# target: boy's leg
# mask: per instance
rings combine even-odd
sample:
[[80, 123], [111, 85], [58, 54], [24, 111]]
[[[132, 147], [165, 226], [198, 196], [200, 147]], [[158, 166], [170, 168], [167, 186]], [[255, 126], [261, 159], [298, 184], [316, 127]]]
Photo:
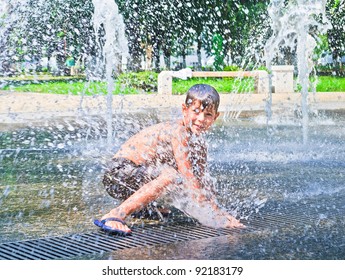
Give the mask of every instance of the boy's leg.
[[[113, 158], [108, 164], [104, 174], [103, 180], [103, 184], [108, 194], [112, 197], [119, 201], [124, 201], [128, 198], [135, 192], [148, 182], [155, 179], [161, 172], [162, 168], [158, 168], [154, 166], [137, 165], [131, 161], [125, 158]], [[148, 204], [147, 206], [139, 211], [132, 213], [133, 217], [145, 218], [153, 218], [158, 216], [160, 212], [156, 206], [157, 202], [153, 202]]]
[[[173, 184], [177, 180], [179, 176], [177, 171], [174, 168], [168, 167], [161, 171], [161, 174], [155, 179], [147, 183], [129, 197], [124, 201], [117, 207], [113, 209], [107, 214], [102, 217], [102, 220], [107, 218], [114, 217], [124, 219], [134, 212], [139, 210], [162, 195], [169, 185]], [[127, 232], [131, 231], [127, 226], [120, 223], [116, 221], [109, 221], [105, 224], [112, 228], [121, 230]]]

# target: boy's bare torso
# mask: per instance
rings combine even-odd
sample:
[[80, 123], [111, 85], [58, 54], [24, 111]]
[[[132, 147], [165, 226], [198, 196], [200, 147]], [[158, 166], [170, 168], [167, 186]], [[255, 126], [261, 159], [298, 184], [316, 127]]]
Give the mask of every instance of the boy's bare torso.
[[192, 170], [195, 176], [195, 166], [197, 166], [199, 176], [202, 176], [206, 163], [206, 145], [202, 137], [198, 137], [197, 141], [195, 141], [195, 136], [193, 136], [189, 133], [181, 120], [173, 122], [166, 122], [157, 124], [144, 129], [140, 132], [129, 139], [124, 143], [114, 157], [123, 157], [128, 159], [138, 165], [142, 164], [146, 165], [155, 164], [167, 164], [181, 171], [181, 170], [186, 168]]

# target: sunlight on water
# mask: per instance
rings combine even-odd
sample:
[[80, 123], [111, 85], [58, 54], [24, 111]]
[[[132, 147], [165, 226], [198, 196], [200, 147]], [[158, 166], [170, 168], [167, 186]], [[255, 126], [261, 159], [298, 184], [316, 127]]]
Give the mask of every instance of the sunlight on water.
[[[314, 66], [308, 62], [315, 44], [307, 29], [311, 24], [317, 34], [325, 33], [329, 26], [324, 14], [324, 1], [290, 1], [291, 5], [281, 10], [286, 1], [272, 0], [268, 12], [271, 16], [272, 36], [266, 45], [266, 58], [269, 70], [272, 61], [281, 59], [279, 52], [280, 47], [297, 48], [299, 81], [302, 86], [303, 103], [273, 115], [271, 109], [271, 95], [267, 100], [266, 112], [249, 112], [253, 117], [241, 118], [241, 113], [251, 95], [239, 96], [223, 115], [223, 119], [208, 133], [210, 174], [216, 181], [217, 198], [220, 206], [256, 230], [251, 232], [195, 242], [193, 247], [200, 252], [207, 251], [209, 258], [285, 258], [320, 258], [345, 258], [343, 253], [345, 226], [344, 214], [345, 182], [344, 174], [345, 150], [343, 143], [345, 136], [345, 110], [335, 113], [308, 110], [306, 80], [312, 72]], [[121, 203], [108, 196], [102, 184], [105, 165], [124, 141], [143, 128], [161, 121], [181, 116], [174, 108], [167, 110], [140, 110], [132, 114], [117, 110], [115, 115], [112, 105], [112, 94], [116, 73], [112, 67], [121, 64], [127, 55], [128, 47], [125, 37], [123, 20], [114, 1], [94, 0], [93, 5], [95, 9], [92, 20], [97, 42], [101, 46], [90, 60], [93, 67], [87, 69], [89, 80], [105, 80], [108, 84], [106, 108], [101, 108], [104, 114], [95, 116], [84, 113], [81, 117], [73, 116], [46, 120], [44, 112], [36, 113], [41, 117], [31, 123], [15, 123], [17, 117], [9, 105], [8, 115], [13, 116], [12, 123], [0, 125], [0, 243], [5, 242], [76, 233], [97, 231], [92, 221]], [[216, 217], [208, 205], [197, 205], [187, 190], [174, 197], [171, 217], [160, 223], [197, 222], [185, 216], [192, 216], [204, 225], [217, 227], [224, 222], [223, 217]], [[18, 16], [36, 9], [50, 9], [49, 2], [38, 0], [35, 5], [27, 6], [30, 1], [11, 1], [16, 12], [7, 18], [0, 18], [0, 44], [6, 33], [12, 26], [23, 27], [26, 23]], [[140, 257], [152, 251], [152, 256], [171, 250], [175, 254], [179, 250], [185, 259], [193, 253], [184, 243], [157, 248], [141, 249], [135, 252]], [[56, 33], [55, 27], [45, 22], [46, 18], [41, 18], [44, 28]], [[13, 53], [1, 48], [0, 53], [17, 60]], [[33, 34], [40, 34], [39, 26], [28, 26]], [[0, 1], [0, 16], [9, 7]], [[316, 23], [314, 15], [321, 15], [322, 21]], [[141, 220], [141, 227], [145, 226], [147, 220]], [[128, 252], [124, 250], [118, 254], [125, 256]], [[268, 218], [275, 219], [272, 223], [267, 222]], [[37, 41], [35, 47], [42, 49]], [[52, 4], [62, 4], [62, 0]], [[53, 66], [54, 74], [59, 74]], [[255, 66], [260, 62], [252, 61]]]

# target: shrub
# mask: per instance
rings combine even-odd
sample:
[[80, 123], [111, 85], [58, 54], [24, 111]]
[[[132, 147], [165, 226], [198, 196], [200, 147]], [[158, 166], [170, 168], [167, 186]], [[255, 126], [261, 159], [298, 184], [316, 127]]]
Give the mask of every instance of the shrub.
[[132, 87], [141, 90], [150, 92], [151, 91], [157, 91], [158, 86], [157, 83], [158, 77], [158, 73], [151, 71], [144, 71], [140, 72], [130, 72], [124, 73], [119, 75], [118, 80], [120, 83], [125, 85], [128, 87]]
[[225, 65], [223, 71], [239, 71], [241, 70], [239, 66], [235, 65], [227, 65], [226, 67]]

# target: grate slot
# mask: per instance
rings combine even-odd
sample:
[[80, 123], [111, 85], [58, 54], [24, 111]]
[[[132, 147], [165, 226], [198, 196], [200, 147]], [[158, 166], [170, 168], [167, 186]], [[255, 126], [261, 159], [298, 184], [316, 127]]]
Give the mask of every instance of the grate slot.
[[33, 258], [26, 256], [21, 255], [20, 252], [16, 253], [11, 251], [9, 253], [7, 250], [6, 254], [8, 259], [9, 258], [11, 260], [33, 260]]
[[30, 256], [34, 259], [42, 260], [47, 258], [50, 259], [54, 258], [52, 255], [44, 251], [39, 250], [39, 249], [40, 248], [31, 246], [29, 245], [31, 244], [18, 242], [17, 244], [9, 244], [9, 247], [24, 253]]
[[[112, 240], [115, 241], [117, 246], [122, 247], [119, 249], [124, 249], [136, 247], [131, 245], [127, 242], [126, 243], [126, 239], [125, 241], [124, 238], [128, 238], [129, 237], [117, 236], [116, 235], [111, 237], [115, 239], [116, 240]], [[104, 233], [102, 232], [103, 235], [107, 235], [107, 233]], [[110, 240], [111, 236], [111, 235], [108, 235]]]
[[6, 245], [6, 253], [15, 259], [25, 260], [26, 259], [33, 260], [34, 258], [30, 255], [29, 255], [25, 252], [19, 251], [15, 246], [16, 243], [12, 244], [8, 243]]
[[9, 252], [4, 253], [0, 251], [0, 259], [9, 260], [14, 260], [19, 258], [17, 258], [12, 257], [7, 253]]
[[127, 241], [129, 241], [135, 245], [132, 247], [145, 246], [150, 245], [154, 245], [158, 244], [158, 241], [151, 240], [150, 238], [142, 236], [140, 233], [135, 233], [131, 235], [126, 237], [124, 240]]
[[144, 241], [146, 246], [150, 246], [160, 244], [162, 243], [162, 241], [157, 239], [152, 239], [151, 236], [146, 236], [143, 234], [138, 235], [140, 234], [136, 235], [132, 235], [131, 238], [135, 240], [138, 240], [139, 244], [141, 242], [139, 241]]
[[[182, 233], [184, 233], [187, 238], [187, 240], [193, 240], [198, 239], [205, 238], [205, 235], [197, 233], [198, 232], [192, 232], [188, 229], [184, 228], [181, 228], [177, 231], [181, 234]], [[176, 233], [176, 229], [174, 228], [172, 228], [171, 231], [175, 231]]]
[[[126, 242], [122, 240], [121, 240], [119, 236], [114, 236], [114, 240], [111, 240], [114, 242], [110, 243], [112, 246], [113, 250], [116, 249], [116, 247], [119, 249], [124, 249], [136, 247], [137, 246], [131, 246]], [[115, 245], [115, 248], [114, 247]]]
[[50, 238], [46, 240], [44, 239], [39, 239], [38, 242], [41, 243], [46, 244], [44, 245], [50, 246], [55, 249], [62, 253], [63, 254], [67, 254], [66, 258], [67, 257], [75, 256], [79, 253], [71, 248], [64, 247], [65, 244], [61, 244], [61, 243], [57, 241], [52, 239], [53, 238]]
[[43, 239], [39, 240], [27, 241], [27, 243], [32, 245], [33, 246], [37, 246], [38, 248], [42, 248], [49, 252], [50, 252], [58, 258], [70, 257], [71, 255], [70, 253], [66, 252], [60, 248], [54, 246], [54, 244], [48, 242], [44, 242], [47, 240], [41, 240]]
[[[80, 250], [78, 247], [78, 245], [70, 244], [67, 243], [59, 237], [57, 238], [50, 238], [47, 242], [47, 244], [53, 244], [65, 252], [71, 253], [70, 254], [70, 256], [80, 255], [86, 252]], [[88, 251], [87, 253], [89, 253]]]
[[[198, 225], [194, 227], [193, 226], [192, 231], [198, 232], [202, 234], [209, 235], [209, 237], [215, 237], [225, 235], [231, 235], [237, 232], [249, 231], [248, 227], [244, 229], [230, 228], [212, 228], [202, 225]], [[177, 226], [180, 228], [188, 228], [185, 226]]]
[[140, 234], [138, 237], [145, 239], [152, 240], [152, 239], [156, 240], [160, 243], [164, 242], [165, 243], [174, 242], [179, 241], [184, 239], [181, 239], [176, 236], [175, 236], [168, 234], [164, 235], [160, 230], [155, 230], [157, 231], [149, 231], [141, 233]]
[[186, 231], [190, 234], [195, 235], [202, 238], [209, 237], [218, 237], [219, 235], [217, 232], [213, 231], [212, 232], [210, 228], [204, 228], [196, 227], [191, 230], [182, 226], [178, 226], [177, 228], [176, 226], [176, 230], [181, 231], [181, 230]]
[[[208, 235], [210, 237], [215, 237], [220, 235], [219, 231], [216, 229], [212, 228], [204, 227], [200, 225], [199, 225], [194, 228], [193, 227], [193, 231]], [[184, 228], [183, 226], [179, 226], [179, 228]]]
[[[82, 255], [87, 255], [108, 252], [130, 248], [149, 246], [201, 239], [206, 238], [224, 235], [229, 231], [225, 230], [221, 231], [201, 226], [189, 225], [184, 226], [178, 225], [149, 225], [144, 228], [134, 228], [133, 235], [127, 237], [112, 235], [102, 231], [91, 233], [78, 234], [46, 238], [9, 243], [0, 245], [0, 259], [64, 259], [75, 258]], [[231, 229], [230, 233], [234, 232]]]
[[125, 247], [114, 242], [114, 240], [108, 239], [105, 238], [100, 235], [94, 234], [87, 234], [87, 236], [92, 235], [94, 235], [94, 237], [92, 240], [90, 237], [90, 243], [93, 239], [95, 242], [95, 243], [103, 247], [103, 251], [105, 251], [104, 249], [112, 250], [121, 249], [125, 249]]
[[207, 226], [200, 225], [196, 228], [200, 231], [206, 231], [211, 233], [209, 234], [214, 234], [214, 236], [219, 236], [227, 234], [233, 234], [236, 229], [222, 228], [215, 229], [206, 227]]
[[[268, 215], [264, 217], [266, 218], [261, 219], [259, 225], [260, 227], [264, 227], [278, 225], [282, 226], [283, 225], [287, 226], [292, 224], [294, 225], [302, 223], [299, 221], [291, 221], [288, 217], [276, 216], [272, 216]], [[311, 221], [307, 222], [310, 223], [310, 222]]]
[[[142, 231], [141, 233], [141, 237], [143, 238], [154, 239], [158, 241], [160, 243], [162, 243], [162, 241], [165, 243], [175, 242], [180, 241], [184, 241], [187, 239], [170, 232], [162, 232], [162, 230], [160, 229], [148, 229], [150, 230]], [[146, 235], [149, 234], [149, 236]]]
[[44, 254], [50, 256], [55, 256], [55, 258], [61, 258], [70, 256], [70, 254], [66, 253], [60, 249], [56, 249], [56, 247], [51, 246], [51, 244], [44, 242], [45, 241], [41, 239], [39, 240], [34, 240], [30, 241], [30, 240], [25, 242], [25, 244], [33, 248], [35, 248], [40, 249], [43, 253]]
[[149, 237], [147, 237], [139, 233], [128, 237], [129, 239], [140, 246], [150, 246], [154, 245], [159, 244], [159, 242], [155, 240], [153, 240]]
[[162, 235], [162, 233], [160, 232], [154, 232], [157, 234], [153, 235], [152, 232], [152, 230], [145, 230], [140, 233], [136, 234], [141, 236], [140, 237], [148, 239], [151, 241], [154, 240], [158, 244], [163, 243], [167, 243], [166, 240], [170, 240], [170, 242], [176, 242], [176, 238], [173, 236], [168, 239], [167, 235]]
[[[95, 253], [95, 251], [96, 247], [98, 249], [100, 249], [101, 253], [103, 251], [100, 247], [96, 246], [94, 246], [94, 248], [90, 248], [88, 245], [84, 244], [82, 240], [78, 240], [80, 241], [74, 239], [74, 236], [70, 237], [60, 237], [59, 239], [63, 241], [66, 246], [67, 244], [68, 248], [72, 247], [77, 250], [80, 254], [84, 254], [86, 253], [90, 254]], [[94, 243], [93, 245], [95, 245]], [[97, 252], [99, 250], [96, 251]]]
[[[164, 243], [171, 243], [175, 242], [186, 241], [186, 237], [178, 233], [172, 232], [162, 232], [162, 230], [160, 229], [154, 231], [155, 237], [156, 238], [162, 242], [164, 239]], [[152, 239], [152, 234], [151, 237]]]

